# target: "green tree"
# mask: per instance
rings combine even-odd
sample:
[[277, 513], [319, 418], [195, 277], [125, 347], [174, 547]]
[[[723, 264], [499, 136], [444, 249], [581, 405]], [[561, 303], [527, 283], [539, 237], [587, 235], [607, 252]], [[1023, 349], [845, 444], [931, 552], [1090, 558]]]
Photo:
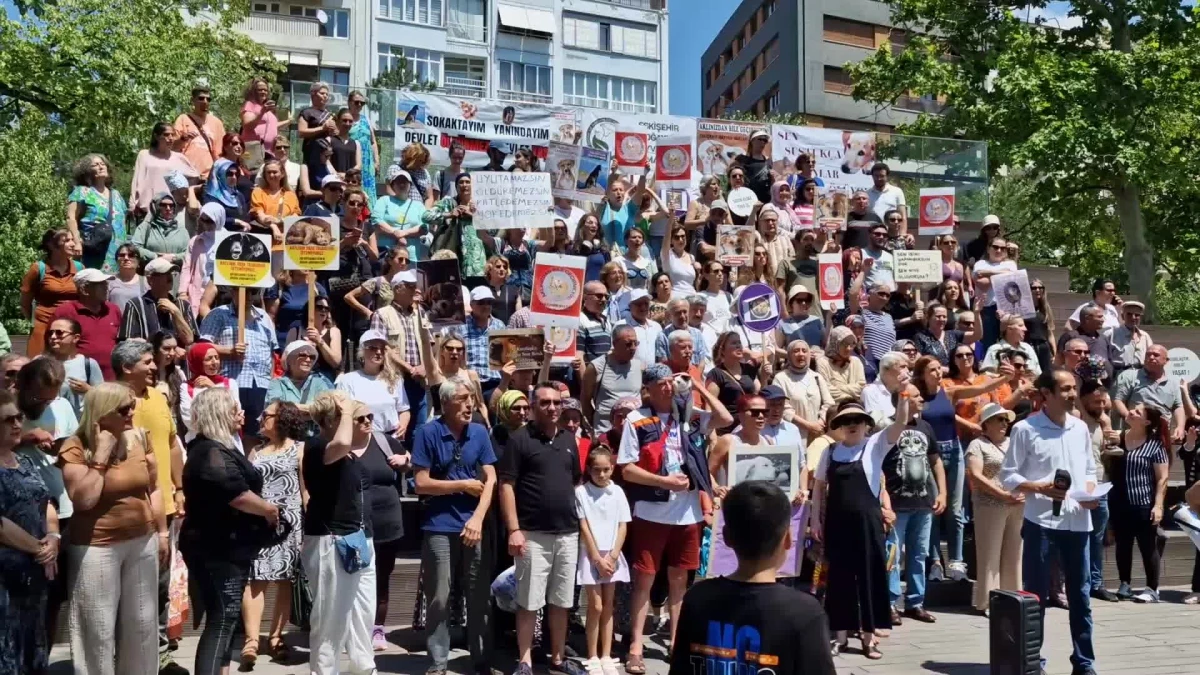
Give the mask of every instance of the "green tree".
[[[283, 68], [266, 49], [233, 30], [233, 24], [245, 16], [250, 5], [242, 0], [214, 9], [197, 0], [18, 0], [0, 19], [0, 204], [0, 285], [13, 290], [35, 255], [37, 243], [47, 227], [63, 225], [72, 162], [91, 151], [105, 154], [117, 167], [118, 187], [124, 191], [137, 151], [148, 143], [152, 126], [159, 121], [171, 121], [189, 105], [191, 87], [205, 80], [213, 90], [217, 113], [235, 130], [242, 89], [254, 74], [271, 80]], [[0, 318], [16, 329], [19, 315], [14, 293], [0, 298]]]
[[412, 69], [407, 58], [402, 56], [393, 67], [380, 73], [367, 84], [367, 88], [378, 89], [421, 91], [433, 91], [436, 87], [436, 82], [420, 80], [417, 75]]
[[[850, 68], [855, 98], [888, 104], [905, 95], [939, 97], [949, 106], [943, 115], [926, 115], [899, 130], [905, 133], [986, 140], [993, 176], [1001, 166], [1018, 171], [1028, 179], [1029, 221], [1086, 223], [1079, 215], [1080, 199], [1109, 204], [1119, 226], [1124, 262], [1132, 292], [1146, 301], [1149, 315], [1154, 316], [1156, 295], [1155, 244], [1165, 240], [1194, 239], [1196, 192], [1190, 165], [1200, 138], [1200, 119], [1190, 112], [1200, 103], [1200, 27], [1195, 10], [1180, 0], [1075, 0], [1068, 13], [1076, 27], [1063, 28], [1018, 16], [1013, 9], [1026, 3], [948, 0], [887, 0], [895, 23], [913, 35], [903, 50], [882, 49]], [[1045, 8], [1049, 0], [1035, 0], [1034, 9]]]

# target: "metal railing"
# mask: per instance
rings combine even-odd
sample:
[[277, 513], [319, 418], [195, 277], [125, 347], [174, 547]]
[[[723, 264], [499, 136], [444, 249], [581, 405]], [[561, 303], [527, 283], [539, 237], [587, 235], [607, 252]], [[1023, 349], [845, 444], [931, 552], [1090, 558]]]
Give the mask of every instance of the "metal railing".
[[462, 41], [484, 43], [488, 42], [488, 29], [486, 25], [463, 24], [455, 22], [447, 22], [445, 25], [448, 39]]
[[497, 99], [508, 101], [547, 104], [553, 103], [553, 95], [515, 90], [497, 89]]
[[267, 33], [294, 38], [319, 38], [320, 24], [316, 19], [260, 12], [250, 12], [246, 17], [234, 25], [235, 30], [246, 32]]
[[459, 96], [477, 98], [482, 98], [486, 96], [486, 82], [482, 79], [467, 77], [448, 75], [444, 75], [444, 83], [439, 93], [443, 93], [452, 96]]
[[657, 107], [652, 104], [642, 104], [628, 103], [597, 98], [571, 95], [564, 95], [563, 104], [636, 113], [648, 113], [653, 114], [657, 112]]

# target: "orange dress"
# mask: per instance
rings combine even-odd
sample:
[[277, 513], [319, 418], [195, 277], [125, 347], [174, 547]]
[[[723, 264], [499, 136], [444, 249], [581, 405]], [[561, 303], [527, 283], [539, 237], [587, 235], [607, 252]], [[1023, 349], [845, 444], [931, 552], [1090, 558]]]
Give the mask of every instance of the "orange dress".
[[[34, 301], [33, 330], [27, 345], [27, 356], [31, 358], [41, 354], [45, 347], [45, 335], [56, 308], [60, 303], [78, 299], [78, 294], [74, 281], [76, 270], [74, 262], [69, 267], [67, 273], [60, 273], [47, 264], [35, 262], [28, 269], [22, 280], [20, 293], [31, 295]], [[40, 271], [44, 268], [44, 274]]]
[[[979, 411], [986, 404], [995, 401], [992, 393], [969, 398], [961, 399], [954, 403], [956, 416], [978, 424]], [[981, 384], [989, 378], [985, 375], [979, 374], [973, 374], [970, 378], [957, 380], [949, 378], [943, 379], [943, 388], [974, 386]], [[976, 435], [960, 424], [957, 424], [959, 436], [965, 446]]]

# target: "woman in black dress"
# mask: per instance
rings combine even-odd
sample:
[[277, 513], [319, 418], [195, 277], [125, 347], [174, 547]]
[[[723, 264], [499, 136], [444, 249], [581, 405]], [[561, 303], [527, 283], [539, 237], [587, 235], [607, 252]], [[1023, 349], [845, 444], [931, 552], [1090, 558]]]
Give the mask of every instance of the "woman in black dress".
[[[863, 655], [872, 660], [883, 658], [877, 647], [876, 631], [892, 627], [886, 564], [885, 517], [894, 522], [895, 517], [886, 503], [886, 491], [882, 490], [882, 465], [884, 457], [899, 438], [905, 423], [894, 423], [876, 434], [867, 436], [874, 421], [856, 401], [841, 403], [830, 425], [832, 430], [842, 429], [842, 441], [826, 449], [817, 467], [811, 526], [814, 539], [824, 544], [824, 554], [828, 567], [825, 603], [831, 630], [837, 633], [838, 647], [845, 649], [850, 631], [860, 631]], [[900, 398], [895, 419], [910, 420], [908, 398]]]
[[1045, 285], [1040, 279], [1033, 279], [1030, 284], [1036, 315], [1025, 319], [1026, 330], [1026, 342], [1034, 348], [1042, 372], [1049, 372], [1053, 364], [1056, 339], [1054, 332], [1054, 314], [1048, 301]]
[[[741, 397], [757, 393], [760, 388], [757, 378], [759, 371], [759, 366], [743, 362], [745, 352], [739, 334], [727, 331], [718, 338], [712, 352], [714, 365], [707, 378], [707, 389], [728, 409], [735, 409]], [[718, 434], [729, 433], [737, 425], [736, 421], [727, 427], [718, 430]]]

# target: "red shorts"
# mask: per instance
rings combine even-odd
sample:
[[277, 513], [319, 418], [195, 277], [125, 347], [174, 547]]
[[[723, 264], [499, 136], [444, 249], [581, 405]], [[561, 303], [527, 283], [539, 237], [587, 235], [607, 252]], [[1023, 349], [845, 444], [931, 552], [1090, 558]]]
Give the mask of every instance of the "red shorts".
[[700, 551], [703, 523], [687, 525], [668, 525], [641, 519], [634, 517], [628, 528], [630, 561], [635, 571], [647, 574], [656, 574], [661, 565], [686, 570], [698, 570], [700, 565]]

